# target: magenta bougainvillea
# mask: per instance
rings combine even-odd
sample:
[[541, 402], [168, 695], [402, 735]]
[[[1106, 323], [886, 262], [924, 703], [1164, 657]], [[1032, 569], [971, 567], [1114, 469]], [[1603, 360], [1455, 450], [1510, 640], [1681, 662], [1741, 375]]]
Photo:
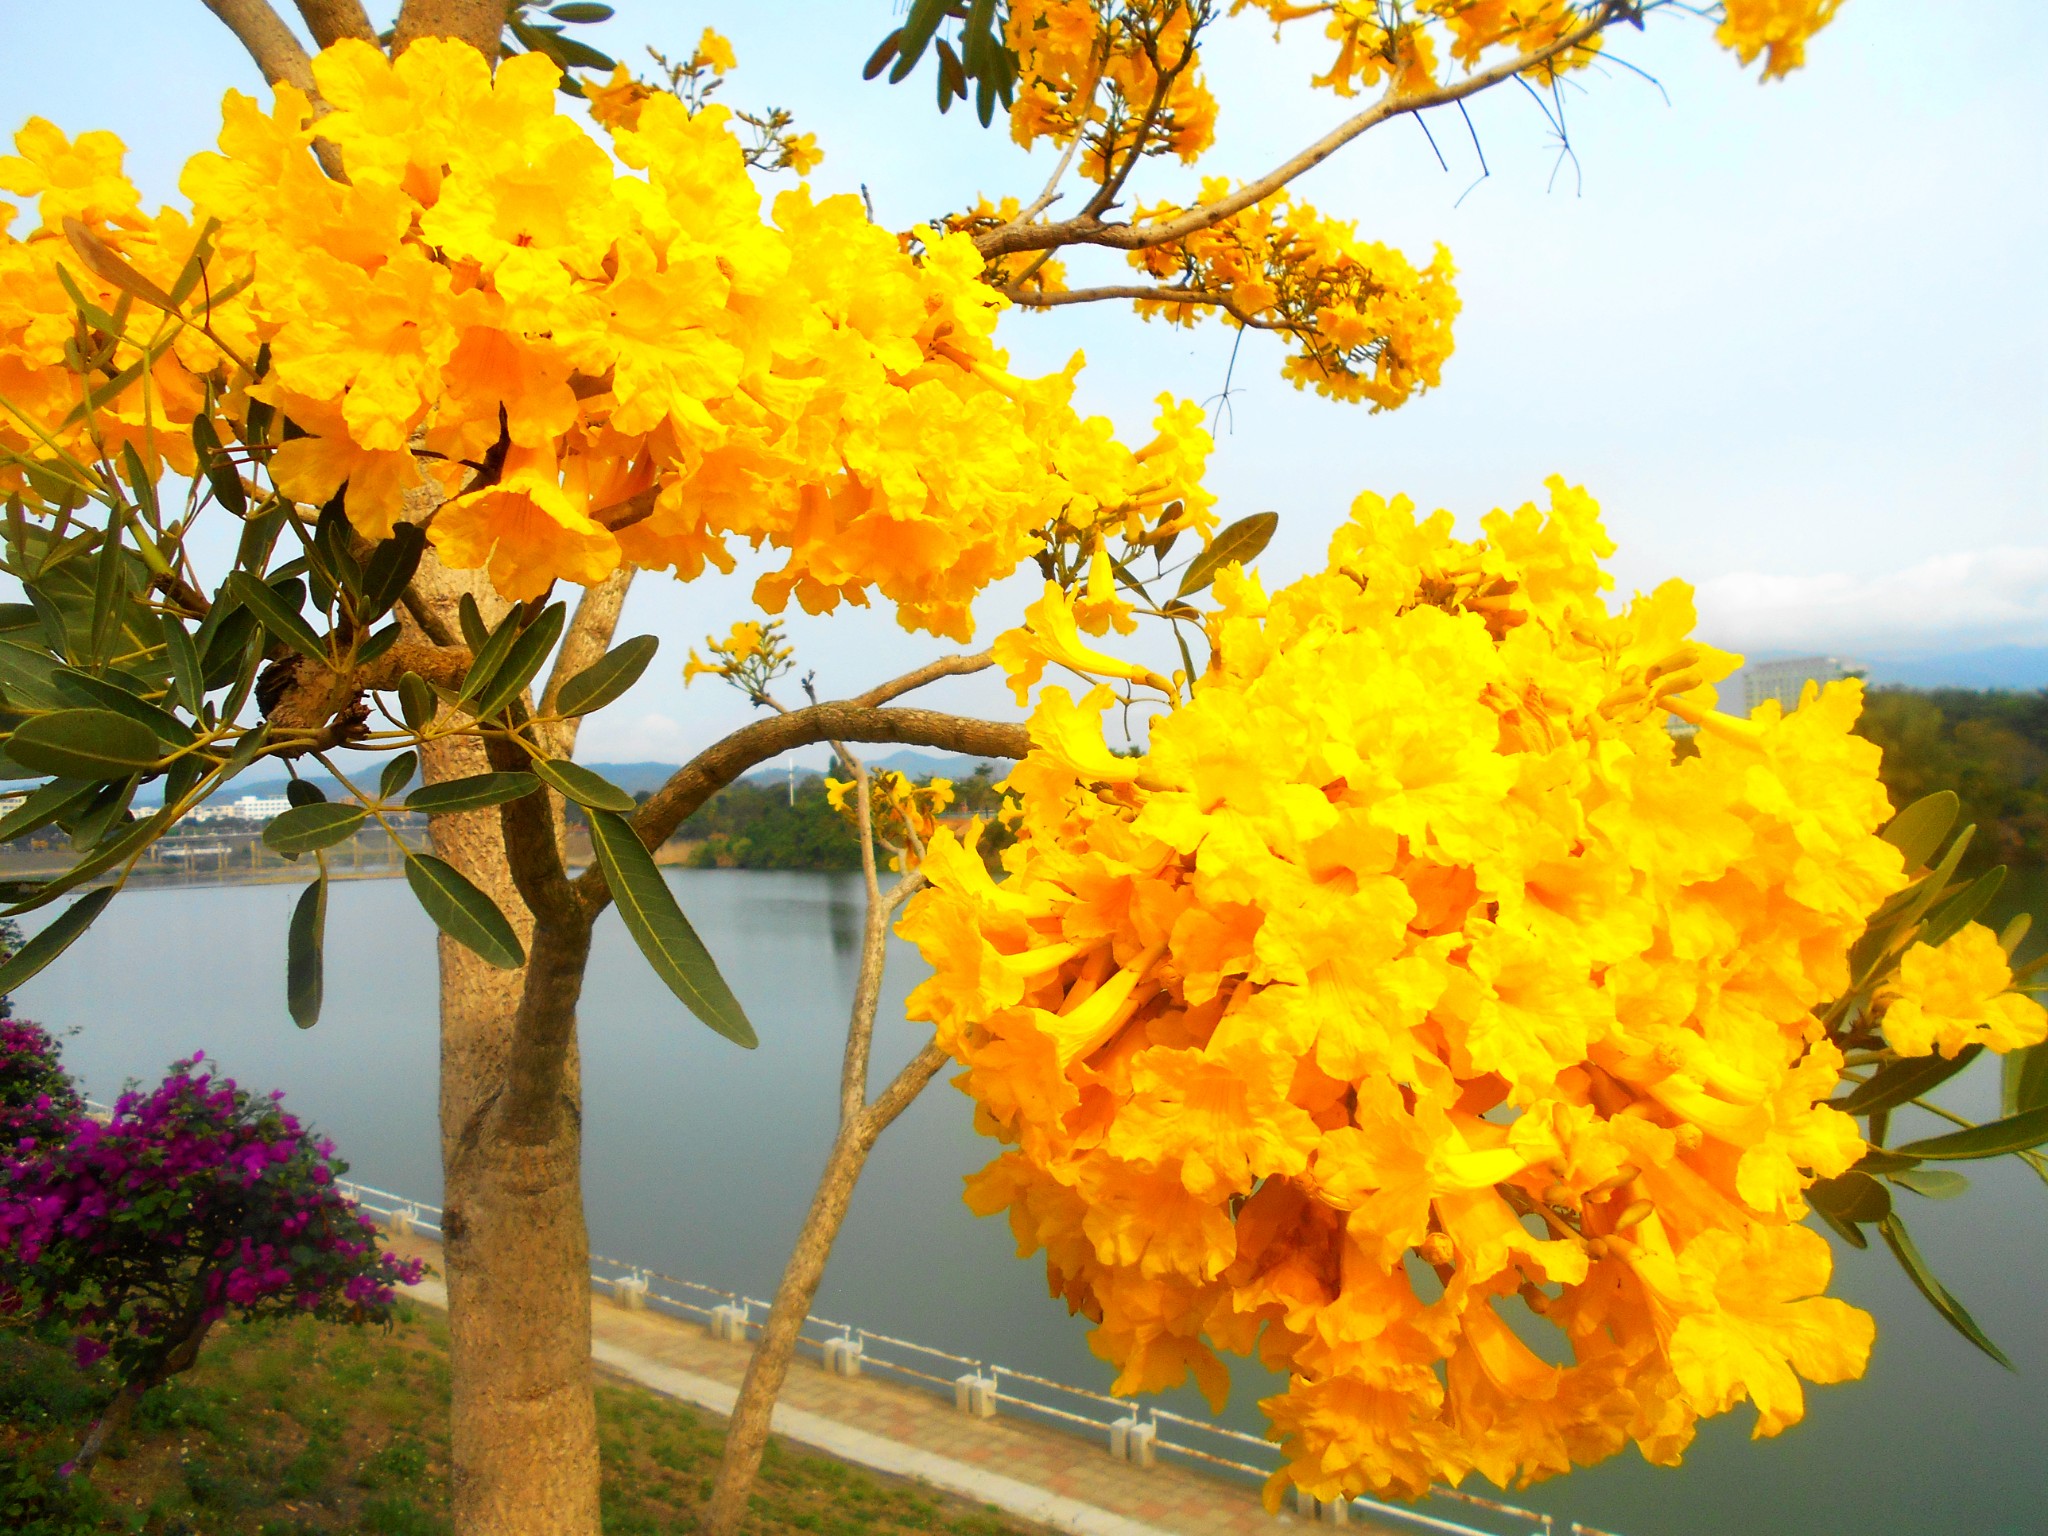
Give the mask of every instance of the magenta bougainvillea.
[[302, 1314], [351, 1324], [387, 1320], [399, 1285], [417, 1281], [421, 1266], [378, 1251], [373, 1226], [337, 1188], [346, 1165], [278, 1102], [211, 1075], [197, 1056], [177, 1064], [158, 1088], [124, 1093], [107, 1121], [78, 1117], [61, 1144], [8, 1153], [0, 1190], [0, 1266], [19, 1306], [76, 1331], [81, 1364], [110, 1355], [125, 1388], [80, 1457], [88, 1461], [142, 1391], [191, 1365], [208, 1330], [218, 1321]]
[[65, 1141], [83, 1113], [83, 1103], [62, 1066], [57, 1041], [37, 1023], [0, 1016], [0, 1182], [8, 1179], [8, 1163]]

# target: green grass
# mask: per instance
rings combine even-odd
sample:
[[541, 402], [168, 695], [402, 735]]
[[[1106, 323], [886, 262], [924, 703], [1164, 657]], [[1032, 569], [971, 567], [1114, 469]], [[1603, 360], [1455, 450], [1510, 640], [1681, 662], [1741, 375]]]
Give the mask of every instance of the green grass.
[[[113, 1444], [86, 1486], [67, 1486], [55, 1477], [112, 1390], [104, 1369], [80, 1373], [59, 1340], [0, 1329], [0, 1531], [12, 1536], [99, 1536], [103, 1533], [149, 1533], [153, 1536], [312, 1536], [362, 1531], [373, 1536], [439, 1536], [448, 1531], [447, 1332], [440, 1315], [410, 1310], [391, 1331], [356, 1331], [305, 1321], [217, 1333], [195, 1371], [146, 1396], [128, 1433]], [[720, 1421], [637, 1388], [600, 1383], [598, 1393], [604, 1530], [617, 1536], [688, 1536], [709, 1493], [721, 1446]], [[772, 1442], [752, 1500], [751, 1536], [1017, 1536], [1023, 1528], [972, 1506]]]

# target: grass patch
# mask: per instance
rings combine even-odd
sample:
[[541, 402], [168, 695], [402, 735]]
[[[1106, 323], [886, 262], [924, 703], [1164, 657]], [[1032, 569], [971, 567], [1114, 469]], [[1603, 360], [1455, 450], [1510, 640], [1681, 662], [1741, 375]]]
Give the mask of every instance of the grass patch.
[[[444, 1536], [448, 1532], [447, 1331], [441, 1316], [407, 1307], [389, 1332], [362, 1333], [305, 1320], [217, 1332], [196, 1370], [145, 1397], [129, 1433], [113, 1445], [84, 1487], [61, 1482], [54, 1470], [72, 1454], [113, 1386], [104, 1369], [78, 1371], [61, 1339], [0, 1328], [0, 1531], [12, 1536], [313, 1536], [355, 1531], [377, 1536]], [[722, 1422], [639, 1388], [600, 1382], [597, 1391], [604, 1530], [611, 1536], [692, 1536], [712, 1485], [722, 1444]], [[765, 1457], [748, 1527], [751, 1536], [1015, 1536], [1028, 1529], [967, 1504], [775, 1443]]]

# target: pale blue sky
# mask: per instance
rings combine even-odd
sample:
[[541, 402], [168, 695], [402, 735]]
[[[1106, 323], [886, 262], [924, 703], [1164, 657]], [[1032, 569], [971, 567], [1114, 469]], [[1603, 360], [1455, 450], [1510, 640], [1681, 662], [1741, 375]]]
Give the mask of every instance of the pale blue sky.
[[[1520, 91], [1496, 91], [1473, 110], [1492, 174], [1485, 184], [1456, 114], [1434, 125], [1448, 175], [1412, 122], [1388, 124], [1304, 179], [1304, 196], [1422, 257], [1440, 239], [1456, 253], [1465, 308], [1442, 389], [1395, 413], [1373, 416], [1287, 388], [1270, 338], [1246, 340], [1211, 477], [1227, 516], [1275, 507], [1284, 529], [1264, 563], [1270, 582], [1309, 567], [1357, 490], [1400, 491], [1468, 517], [1534, 496], [1552, 471], [1586, 484], [1607, 508], [1623, 592], [1679, 575], [1700, 585], [1707, 637], [1737, 647], [1895, 654], [2048, 643], [2047, 307], [2040, 274], [2048, 217], [2048, 7], [2026, 0], [1947, 5], [1851, 0], [1791, 80], [1762, 87], [1689, 19], [1663, 17], [1615, 51], [1659, 79], [1668, 96], [1621, 69], [1589, 76], [1567, 102], [1577, 165], [1559, 167], [1549, 128]], [[733, 37], [741, 63], [729, 99], [791, 106], [826, 150], [821, 189], [869, 188], [883, 222], [900, 226], [985, 192], [1031, 195], [1049, 167], [960, 111], [938, 118], [925, 80], [894, 89], [858, 80], [859, 63], [892, 22], [889, 0], [758, 0], [746, 6], [619, 0], [619, 18], [582, 35], [630, 60], [646, 42], [682, 54], [708, 21]], [[41, 113], [68, 128], [119, 131], [147, 196], [174, 199], [177, 166], [212, 140], [223, 88], [259, 89], [254, 68], [197, 0], [0, 0], [0, 124]], [[1217, 327], [1175, 332], [1109, 308], [1004, 321], [1019, 366], [1049, 369], [1086, 347], [1083, 400], [1141, 439], [1161, 388], [1203, 399], [1220, 390], [1233, 336]], [[584, 757], [675, 759], [745, 718], [741, 701], [678, 686], [683, 646], [743, 614], [745, 585], [645, 577], [627, 625], [664, 636], [665, 654], [636, 693], [587, 727]], [[1252, 175], [1343, 116], [1344, 104], [1305, 86], [1325, 47], [1309, 34], [1280, 47], [1249, 17], [1220, 27], [1208, 63], [1224, 111], [1213, 171]], [[942, 650], [875, 614], [793, 626], [826, 691], [850, 690]], [[937, 695], [957, 707], [1002, 708], [1008, 694], [984, 678]], [[1187, 195], [1193, 175], [1170, 164], [1151, 169], [1140, 195]], [[990, 622], [1017, 610], [1015, 582], [984, 602]]]

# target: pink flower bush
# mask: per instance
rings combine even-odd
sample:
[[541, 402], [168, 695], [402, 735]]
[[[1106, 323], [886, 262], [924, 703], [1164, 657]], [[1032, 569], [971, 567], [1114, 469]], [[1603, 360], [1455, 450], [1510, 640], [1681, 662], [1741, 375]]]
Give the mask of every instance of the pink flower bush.
[[398, 1285], [417, 1282], [422, 1266], [377, 1251], [373, 1223], [358, 1213], [335, 1185], [347, 1165], [278, 1103], [203, 1072], [197, 1055], [150, 1092], [125, 1092], [107, 1124], [76, 1116], [62, 1142], [44, 1146], [31, 1137], [0, 1152], [0, 1276], [19, 1304], [78, 1330], [81, 1365], [110, 1354], [130, 1397], [192, 1364], [207, 1330], [219, 1319], [306, 1315], [354, 1324], [389, 1319]]
[[66, 1141], [85, 1108], [60, 1062], [58, 1043], [41, 1025], [10, 1017], [0, 1017], [0, 1179], [5, 1179], [5, 1162]]

